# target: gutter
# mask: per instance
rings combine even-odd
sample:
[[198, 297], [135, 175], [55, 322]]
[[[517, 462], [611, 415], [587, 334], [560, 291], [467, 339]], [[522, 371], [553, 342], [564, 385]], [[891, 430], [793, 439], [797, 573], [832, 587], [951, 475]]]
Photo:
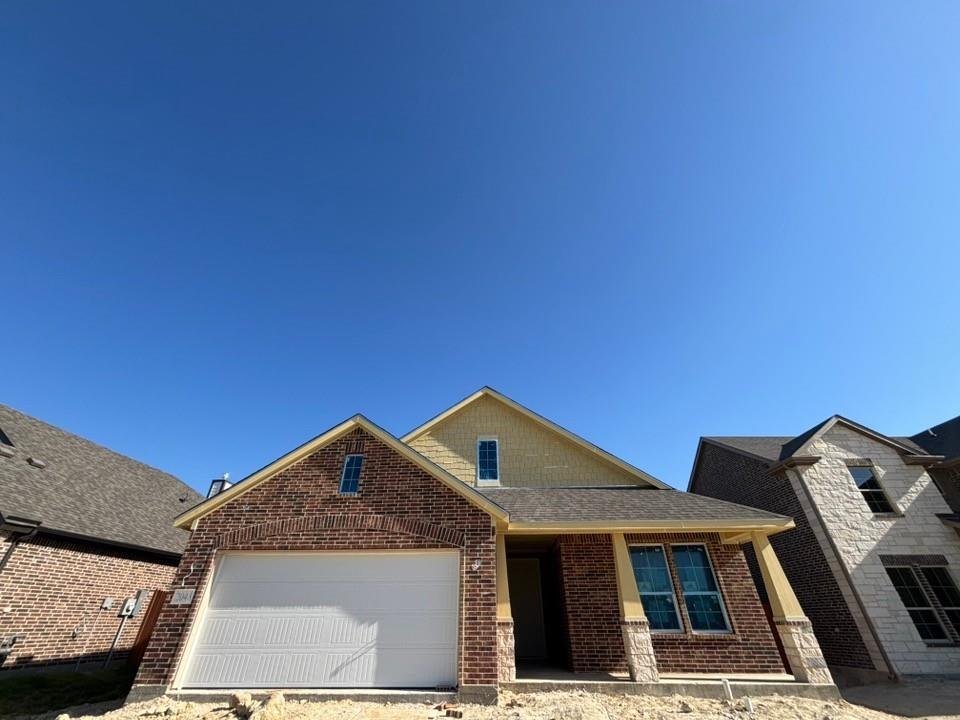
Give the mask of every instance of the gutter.
[[9, 532], [12, 536], [10, 543], [2, 558], [0, 558], [0, 573], [2, 573], [13, 554], [17, 546], [22, 540], [32, 538], [37, 532], [41, 522], [19, 518], [5, 517], [0, 514], [0, 531], [4, 531]]

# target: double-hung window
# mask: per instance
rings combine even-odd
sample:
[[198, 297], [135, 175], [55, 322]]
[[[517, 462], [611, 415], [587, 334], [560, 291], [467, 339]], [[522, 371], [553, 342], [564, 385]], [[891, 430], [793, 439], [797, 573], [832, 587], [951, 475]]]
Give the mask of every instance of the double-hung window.
[[894, 509], [890, 501], [875, 475], [873, 468], [868, 466], [850, 466], [848, 469], [870, 510], [874, 513], [893, 513]]
[[350, 454], [346, 456], [343, 467], [339, 489], [340, 494], [347, 495], [353, 495], [359, 492], [360, 475], [363, 463], [364, 456], [359, 454]]
[[701, 632], [720, 633], [730, 632], [730, 628], [720, 591], [705, 546], [701, 545], [675, 545], [672, 550], [688, 616], [693, 630]]
[[886, 571], [902, 601], [921, 638], [928, 641], [939, 642], [945, 642], [950, 640], [946, 630], [940, 622], [936, 612], [921, 585], [912, 567], [887, 567]]
[[500, 481], [498, 438], [486, 437], [480, 437], [477, 443], [477, 485], [498, 485]]
[[673, 586], [664, 551], [661, 546], [637, 546], [630, 549], [631, 561], [643, 608], [652, 631], [678, 631], [682, 630]]

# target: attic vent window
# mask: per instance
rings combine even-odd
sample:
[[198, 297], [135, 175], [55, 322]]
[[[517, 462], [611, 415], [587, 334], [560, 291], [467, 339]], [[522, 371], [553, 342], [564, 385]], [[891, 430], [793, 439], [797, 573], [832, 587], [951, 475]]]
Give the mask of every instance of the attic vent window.
[[0, 444], [5, 446], [12, 447], [14, 446], [12, 442], [6, 434], [4, 433], [2, 428], [0, 428]]
[[27, 460], [28, 464], [39, 469], [42, 469], [46, 467], [46, 462], [37, 458], [33, 457], [28, 457]]

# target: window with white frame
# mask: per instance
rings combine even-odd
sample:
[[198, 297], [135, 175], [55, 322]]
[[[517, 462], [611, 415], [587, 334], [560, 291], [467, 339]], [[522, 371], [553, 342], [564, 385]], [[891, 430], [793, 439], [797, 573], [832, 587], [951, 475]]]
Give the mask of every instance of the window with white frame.
[[631, 562], [641, 600], [651, 631], [677, 632], [682, 630], [674, 589], [663, 546], [632, 546], [630, 550]]
[[362, 468], [364, 456], [359, 454], [350, 454], [346, 456], [343, 467], [339, 489], [340, 494], [349, 495], [357, 494], [359, 490], [360, 475]]
[[499, 456], [499, 446], [498, 439], [494, 437], [479, 437], [477, 444], [477, 485], [495, 485], [500, 483]]
[[674, 545], [672, 550], [685, 605], [692, 629], [699, 632], [720, 633], [730, 632], [730, 627], [722, 598], [706, 547], [702, 545]]
[[872, 467], [863, 465], [857, 466], [849, 466], [848, 469], [870, 510], [874, 513], [891, 513], [896, 511], [879, 482]]

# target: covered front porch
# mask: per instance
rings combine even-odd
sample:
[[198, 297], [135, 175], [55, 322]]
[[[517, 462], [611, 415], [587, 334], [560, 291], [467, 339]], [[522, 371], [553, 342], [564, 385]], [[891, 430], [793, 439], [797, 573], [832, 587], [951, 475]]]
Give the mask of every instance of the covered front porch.
[[[637, 686], [700, 683], [728, 688], [733, 685], [798, 683], [833, 685], [809, 625], [770, 545], [767, 530], [708, 528], [614, 528], [607, 532], [600, 529], [557, 528], [550, 531], [503, 529], [497, 536], [497, 601], [498, 673], [501, 687], [539, 689], [555, 685]], [[768, 621], [753, 584], [741, 544], [751, 543], [764, 578], [774, 622]]]

